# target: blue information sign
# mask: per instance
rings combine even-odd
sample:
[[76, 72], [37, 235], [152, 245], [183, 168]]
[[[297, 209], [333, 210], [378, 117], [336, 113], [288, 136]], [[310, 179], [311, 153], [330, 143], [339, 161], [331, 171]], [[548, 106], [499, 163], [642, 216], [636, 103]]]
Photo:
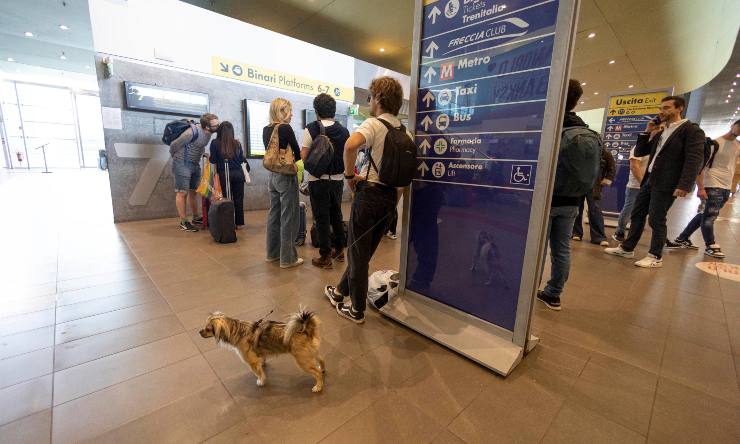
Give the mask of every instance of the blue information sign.
[[499, 3], [489, 0], [439, 0], [425, 2], [420, 42], [415, 122], [416, 139], [419, 157], [418, 174], [412, 185], [406, 261], [405, 288], [510, 331], [514, 331], [534, 191], [551, 69], [559, 1], [515, 0]]

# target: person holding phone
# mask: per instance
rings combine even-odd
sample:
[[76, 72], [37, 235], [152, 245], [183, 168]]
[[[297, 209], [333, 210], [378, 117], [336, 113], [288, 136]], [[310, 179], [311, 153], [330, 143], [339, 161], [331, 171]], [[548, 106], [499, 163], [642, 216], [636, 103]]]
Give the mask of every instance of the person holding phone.
[[648, 217], [652, 233], [650, 248], [647, 256], [635, 263], [637, 267], [652, 268], [662, 267], [662, 254], [667, 238], [667, 213], [677, 197], [684, 197], [690, 192], [703, 165], [705, 136], [699, 125], [681, 117], [687, 105], [685, 99], [679, 96], [669, 96], [662, 99], [659, 121], [665, 125], [664, 129], [660, 129], [660, 124], [653, 119], [648, 123], [644, 133], [639, 136], [634, 151], [635, 156], [649, 155], [648, 166], [631, 214], [631, 228], [628, 237], [620, 246], [603, 250], [608, 254], [633, 259], [635, 249], [641, 237]]

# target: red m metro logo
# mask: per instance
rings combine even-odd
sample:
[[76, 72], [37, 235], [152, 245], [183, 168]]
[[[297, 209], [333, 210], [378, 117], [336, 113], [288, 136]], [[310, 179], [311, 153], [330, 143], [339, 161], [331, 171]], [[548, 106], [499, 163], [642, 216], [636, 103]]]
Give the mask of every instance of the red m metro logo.
[[440, 72], [439, 79], [442, 80], [449, 80], [454, 78], [454, 62], [450, 62], [450, 63], [440, 65]]

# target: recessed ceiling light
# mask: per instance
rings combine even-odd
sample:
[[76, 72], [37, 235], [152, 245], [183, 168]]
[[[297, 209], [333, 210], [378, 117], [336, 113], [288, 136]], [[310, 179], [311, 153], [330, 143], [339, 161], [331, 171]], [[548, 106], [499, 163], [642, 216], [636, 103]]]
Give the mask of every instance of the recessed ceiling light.
[[615, 62], [615, 60], [611, 60], [607, 63], [612, 64], [616, 63]]
[[733, 82], [732, 85], [733, 86], [737, 86], [737, 82]]
[[729, 100], [725, 100], [725, 103], [729, 103]]
[[598, 91], [593, 93], [594, 95], [598, 95], [600, 93]]
[[734, 89], [731, 88], [730, 91], [732, 93], [734, 93]]
[[628, 88], [633, 88], [634, 86], [635, 85], [632, 84], [628, 85]]
[[740, 73], [736, 74], [736, 77], [739, 78], [740, 78]]
[[15, 62], [15, 61], [12, 57], [8, 57], [7, 60], [9, 62]]
[[379, 48], [380, 53], [381, 52], [385, 52], [385, 48], [381, 48], [383, 47]]
[[59, 25], [59, 27], [61, 30], [65, 30], [65, 31], [70, 29], [67, 25], [61, 24], [63, 25]]
[[581, 85], [581, 86], [585, 86], [588, 84], [586, 82], [582, 82]]
[[582, 101], [581, 100], [580, 104], [584, 104], [586, 102]]
[[731, 94], [729, 94], [728, 93], [727, 98], [731, 98]]
[[24, 33], [25, 37], [34, 37], [34, 34], [32, 32], [28, 31], [27, 31]]
[[596, 35], [596, 33], [592, 32], [588, 34], [587, 38], [589, 38], [590, 39], [595, 37]]

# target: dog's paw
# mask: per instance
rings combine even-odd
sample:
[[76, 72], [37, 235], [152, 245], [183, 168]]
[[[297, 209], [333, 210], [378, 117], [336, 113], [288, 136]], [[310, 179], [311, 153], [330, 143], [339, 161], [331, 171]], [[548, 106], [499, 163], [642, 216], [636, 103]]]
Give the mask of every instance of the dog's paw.
[[265, 381], [261, 379], [257, 379], [256, 384], [257, 386], [262, 387], [265, 385]]
[[314, 387], [313, 385], [312, 391], [313, 393], [317, 393], [321, 392], [323, 387], [316, 385]]

